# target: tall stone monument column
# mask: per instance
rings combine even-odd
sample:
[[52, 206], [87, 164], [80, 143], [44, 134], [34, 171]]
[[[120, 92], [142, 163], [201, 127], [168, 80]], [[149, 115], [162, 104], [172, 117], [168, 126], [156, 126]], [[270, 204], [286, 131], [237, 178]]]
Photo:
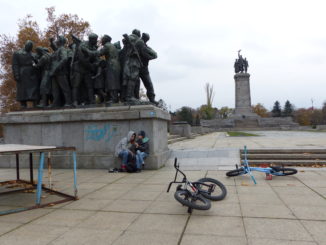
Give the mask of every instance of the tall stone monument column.
[[256, 114], [252, 112], [251, 104], [250, 85], [250, 74], [248, 73], [238, 73], [234, 75], [235, 85], [235, 114], [241, 116], [257, 116]]

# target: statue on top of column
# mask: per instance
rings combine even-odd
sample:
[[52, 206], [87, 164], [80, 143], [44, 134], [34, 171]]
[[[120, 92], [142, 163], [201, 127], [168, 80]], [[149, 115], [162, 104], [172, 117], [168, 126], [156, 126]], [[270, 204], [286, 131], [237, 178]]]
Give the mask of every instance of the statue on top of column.
[[249, 66], [247, 59], [242, 57], [241, 53], [240, 55], [241, 50], [239, 50], [238, 53], [238, 59], [236, 59], [234, 65], [235, 73], [247, 73], [248, 68]]

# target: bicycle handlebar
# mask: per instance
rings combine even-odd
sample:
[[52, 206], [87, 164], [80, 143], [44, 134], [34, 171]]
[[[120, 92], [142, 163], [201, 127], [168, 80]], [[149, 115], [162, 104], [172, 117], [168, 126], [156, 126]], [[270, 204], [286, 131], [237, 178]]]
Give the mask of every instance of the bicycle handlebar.
[[[175, 158], [174, 163], [174, 168], [176, 169], [176, 173], [175, 176], [174, 181], [170, 182], [169, 186], [168, 187], [167, 192], [169, 192], [170, 188], [173, 183], [185, 183], [187, 179], [185, 174], [179, 169], [179, 164], [177, 162], [177, 158]], [[179, 171], [183, 176], [184, 177], [182, 181], [183, 182], [176, 181], [178, 173]]]

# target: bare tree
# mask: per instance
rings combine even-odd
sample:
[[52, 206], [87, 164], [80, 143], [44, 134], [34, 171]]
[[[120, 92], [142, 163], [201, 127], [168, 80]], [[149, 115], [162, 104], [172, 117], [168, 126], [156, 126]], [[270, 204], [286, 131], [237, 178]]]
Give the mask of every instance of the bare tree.
[[212, 107], [213, 101], [215, 94], [213, 86], [213, 84], [206, 83], [205, 86], [205, 90], [207, 102], [207, 106], [210, 108]]

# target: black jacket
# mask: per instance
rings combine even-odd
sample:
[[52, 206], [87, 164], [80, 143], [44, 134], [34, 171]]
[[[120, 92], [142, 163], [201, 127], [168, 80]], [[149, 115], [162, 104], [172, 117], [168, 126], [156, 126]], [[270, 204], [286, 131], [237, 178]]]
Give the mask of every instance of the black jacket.
[[136, 150], [141, 150], [139, 151], [144, 152], [148, 154], [149, 154], [149, 139], [146, 137], [142, 139], [137, 139], [137, 144], [139, 145], [137, 149], [136, 147]]

